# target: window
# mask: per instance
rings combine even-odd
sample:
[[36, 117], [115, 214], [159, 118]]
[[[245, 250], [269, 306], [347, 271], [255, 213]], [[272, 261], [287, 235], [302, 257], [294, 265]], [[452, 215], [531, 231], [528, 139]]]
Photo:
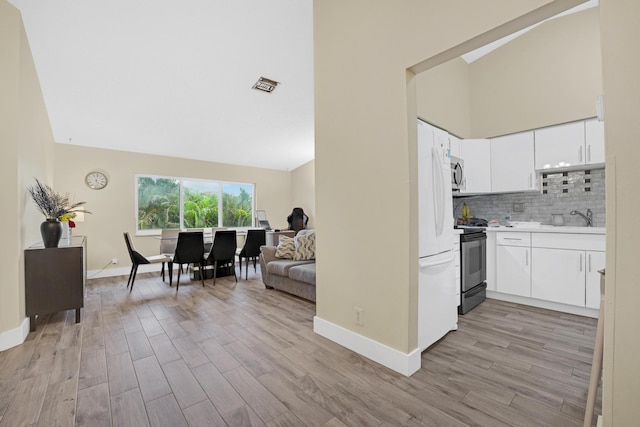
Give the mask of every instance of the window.
[[254, 210], [253, 205], [254, 185], [252, 184], [165, 177], [146, 176], [138, 175], [136, 179], [137, 190], [136, 194], [137, 230], [143, 233], [156, 231], [165, 228], [206, 228], [223, 226], [228, 227], [249, 227], [253, 225]]

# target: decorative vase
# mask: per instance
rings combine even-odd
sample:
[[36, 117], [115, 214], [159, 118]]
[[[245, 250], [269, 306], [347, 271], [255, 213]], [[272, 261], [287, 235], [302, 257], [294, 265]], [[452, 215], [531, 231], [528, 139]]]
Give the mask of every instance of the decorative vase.
[[54, 218], [48, 218], [41, 224], [40, 229], [43, 243], [45, 248], [54, 248], [58, 247], [62, 232], [62, 226], [59, 220]]

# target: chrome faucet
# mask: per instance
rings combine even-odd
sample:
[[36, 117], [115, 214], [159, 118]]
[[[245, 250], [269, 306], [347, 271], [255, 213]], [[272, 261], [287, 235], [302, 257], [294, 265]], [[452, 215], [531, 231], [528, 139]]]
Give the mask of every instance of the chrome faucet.
[[583, 218], [585, 219], [587, 228], [592, 226], [592, 211], [589, 209], [587, 209], [586, 214], [587, 215], [585, 215], [580, 212], [576, 210], [571, 211], [569, 215], [579, 215]]

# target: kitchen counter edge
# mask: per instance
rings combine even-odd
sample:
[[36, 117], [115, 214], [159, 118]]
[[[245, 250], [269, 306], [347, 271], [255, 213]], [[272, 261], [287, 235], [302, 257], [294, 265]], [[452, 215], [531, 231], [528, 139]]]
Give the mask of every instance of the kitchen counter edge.
[[605, 235], [606, 229], [605, 227], [590, 227], [554, 226], [543, 226], [539, 227], [508, 227], [504, 226], [496, 227], [487, 227], [486, 232], [521, 232], [544, 233], [582, 234], [596, 234]]

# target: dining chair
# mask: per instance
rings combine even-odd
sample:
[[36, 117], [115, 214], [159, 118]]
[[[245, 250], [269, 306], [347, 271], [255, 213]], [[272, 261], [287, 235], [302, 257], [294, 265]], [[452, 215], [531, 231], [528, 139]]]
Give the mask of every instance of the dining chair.
[[239, 266], [240, 274], [242, 271], [242, 262], [243, 258], [246, 258], [246, 272], [245, 279], [248, 279], [249, 260], [253, 260], [254, 272], [257, 272], [256, 262], [258, 257], [260, 254], [260, 246], [266, 245], [266, 231], [263, 229], [249, 229], [247, 233], [244, 245], [238, 254], [239, 262]]
[[213, 227], [211, 228], [212, 234], [212, 236], [215, 236], [216, 232], [219, 231], [228, 230], [228, 227]]
[[237, 276], [235, 272], [235, 258], [237, 246], [236, 235], [236, 230], [218, 230], [215, 235], [212, 248], [208, 256], [207, 257], [206, 264], [212, 263], [213, 267], [213, 285], [215, 285], [218, 267], [227, 267], [233, 272], [236, 283], [237, 281]]
[[183, 264], [191, 264], [198, 265], [202, 284], [204, 287], [204, 243], [203, 232], [199, 231], [200, 232], [179, 232], [175, 252], [169, 264], [170, 287], [172, 284], [172, 278], [173, 264], [178, 263], [178, 274], [176, 291], [178, 292], [181, 272]]
[[[176, 248], [178, 236], [180, 229], [161, 229], [160, 248], [160, 254], [169, 257], [173, 256]], [[165, 280], [165, 262], [162, 262], [162, 268], [161, 272], [163, 281]]]
[[147, 257], [144, 256], [135, 250], [135, 248], [128, 232], [124, 232], [124, 237], [131, 260], [132, 264], [131, 270], [127, 284], [127, 288], [131, 287], [130, 288], [130, 292], [132, 291], [135, 279], [139, 265], [145, 264], [160, 263], [171, 262], [171, 257], [164, 255], [158, 255]]

